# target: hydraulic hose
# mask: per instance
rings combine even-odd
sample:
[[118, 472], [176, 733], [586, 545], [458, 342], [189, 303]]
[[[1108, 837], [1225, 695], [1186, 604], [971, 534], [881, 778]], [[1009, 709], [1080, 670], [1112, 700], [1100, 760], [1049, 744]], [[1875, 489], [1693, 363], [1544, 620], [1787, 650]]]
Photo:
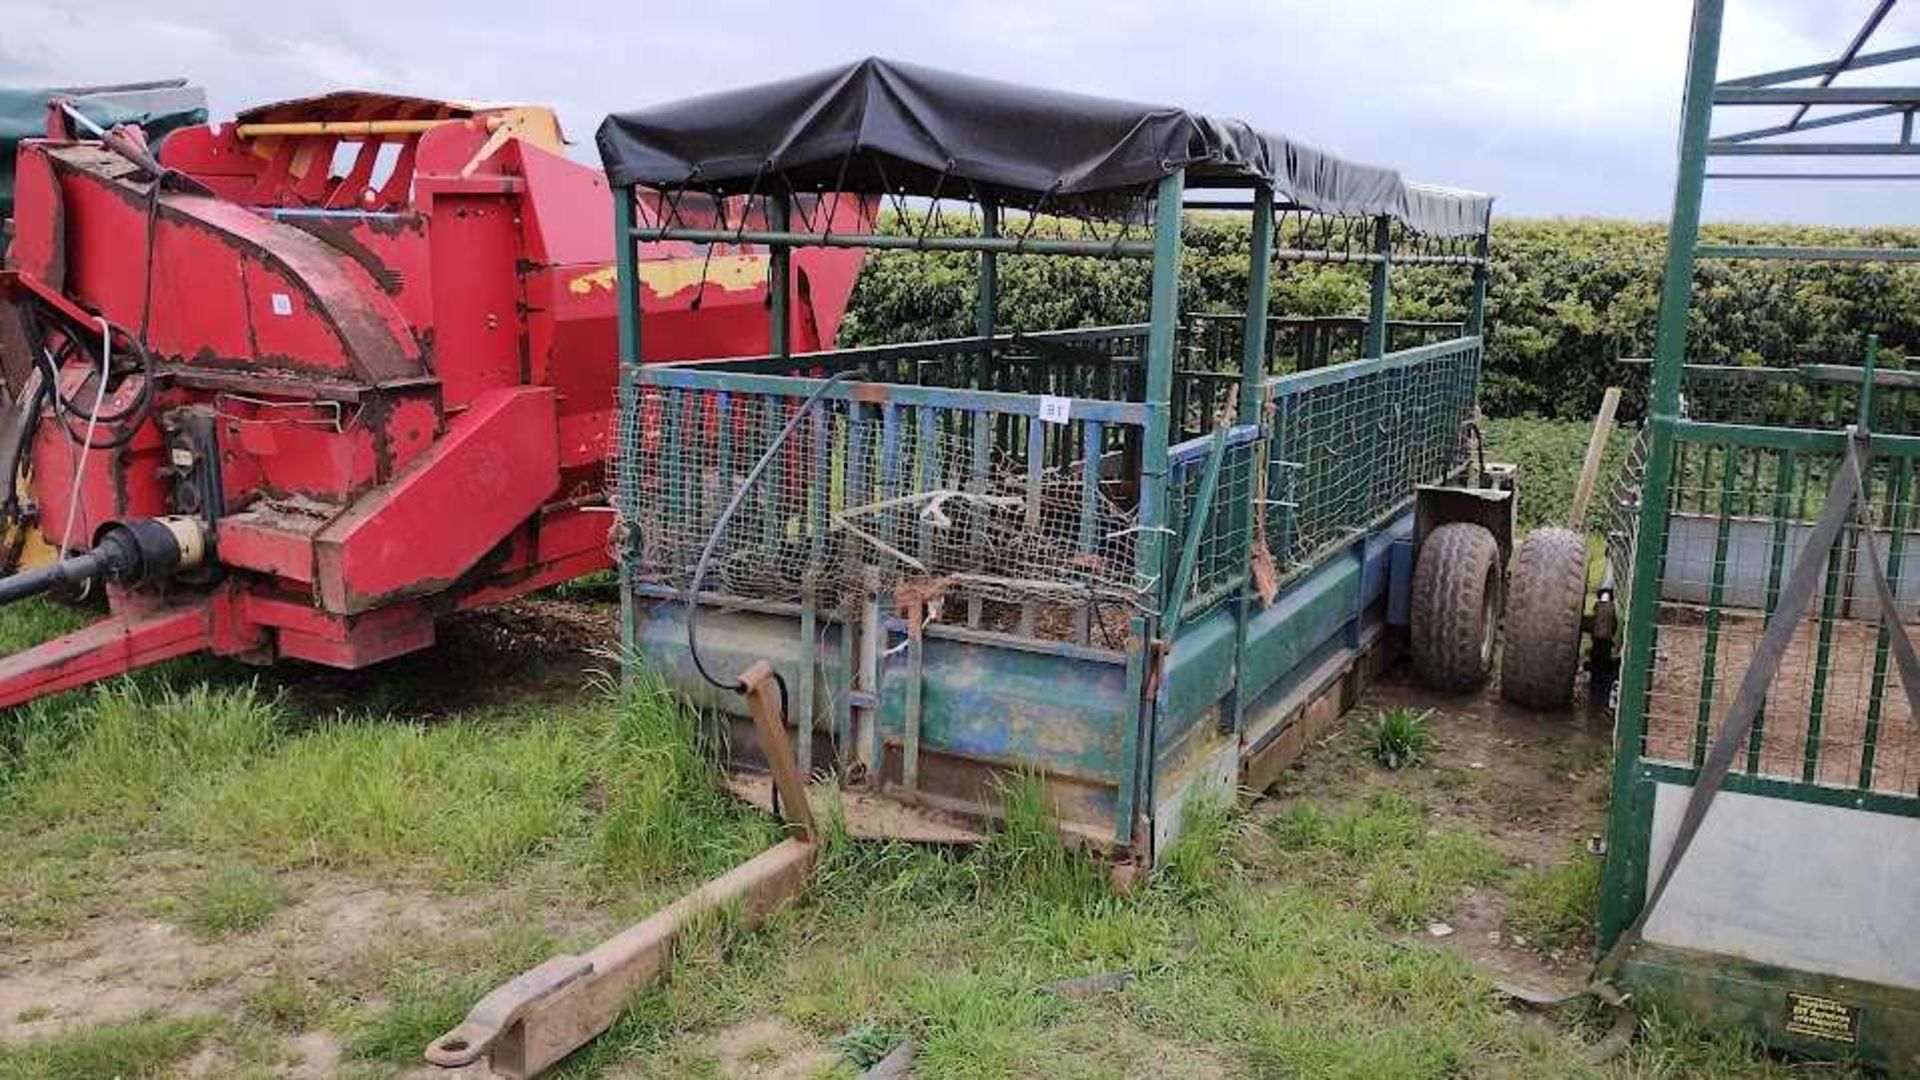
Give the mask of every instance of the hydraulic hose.
[[[734, 493], [714, 525], [702, 550], [687, 596], [687, 625], [689, 650], [697, 671], [708, 683], [719, 689], [746, 693], [748, 688], [743, 678], [737, 674], [731, 683], [723, 683], [707, 669], [700, 655], [697, 641], [698, 597], [711, 560], [727, 526], [759, 478], [803, 419], [831, 387], [854, 374], [852, 368], [834, 374], [819, 385], [800, 406], [773, 439]], [[790, 714], [787, 686], [783, 677], [775, 670], [773, 677], [779, 696], [781, 723]], [[772, 797], [773, 807], [778, 813], [781, 799], [776, 787]], [[723, 423], [720, 437], [725, 438], [728, 434]]]
[[[824, 380], [790, 417], [737, 488], [713, 527], [703, 548], [687, 596], [688, 611], [687, 622], [689, 650], [697, 672], [712, 686], [725, 690], [741, 689], [738, 675], [732, 682], [722, 682], [708, 670], [701, 658], [697, 642], [698, 595], [711, 561], [727, 526], [761, 475], [802, 420], [831, 387], [854, 374], [853, 369], [846, 369]], [[775, 675], [781, 689], [783, 716], [786, 708], [786, 689], [784, 680]], [[723, 429], [720, 438], [729, 434]]]

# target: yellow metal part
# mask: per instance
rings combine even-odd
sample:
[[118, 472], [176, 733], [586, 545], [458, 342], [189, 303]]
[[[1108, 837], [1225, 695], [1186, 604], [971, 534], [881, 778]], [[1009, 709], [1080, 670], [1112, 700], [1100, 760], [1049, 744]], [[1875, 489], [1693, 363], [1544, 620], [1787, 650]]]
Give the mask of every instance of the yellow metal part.
[[515, 107], [487, 117], [490, 134], [488, 139], [459, 172], [462, 178], [470, 177], [477, 167], [510, 139], [517, 139], [556, 154], [564, 153], [564, 140], [554, 113], [548, 107]]
[[[766, 283], [769, 261], [767, 254], [641, 260], [637, 263], [640, 282], [658, 296], [669, 296], [700, 284], [703, 278], [708, 286], [725, 291], [745, 291], [758, 288]], [[588, 295], [597, 290], [612, 290], [617, 282], [617, 267], [610, 265], [577, 275], [568, 281], [569, 291], [577, 295]]]
[[[57, 552], [46, 540], [38, 528], [26, 525], [8, 524], [0, 528], [0, 561], [9, 565], [0, 566], [0, 572], [10, 573], [49, 565], [57, 559]], [[27, 498], [30, 476], [22, 475], [17, 484], [17, 493], [23, 504]]]
[[[280, 137], [321, 136], [357, 138], [421, 134], [439, 127], [467, 123], [469, 118], [454, 117], [433, 119], [386, 119], [258, 122], [236, 124], [234, 131], [237, 138], [245, 139]], [[477, 117], [495, 136], [489, 140], [489, 153], [507, 138], [518, 138], [552, 152], [563, 152], [564, 141], [557, 118], [551, 108], [544, 106], [515, 106], [500, 109]]]
[[441, 126], [464, 123], [465, 119], [450, 118], [444, 119], [409, 120], [327, 121], [309, 121], [238, 124], [235, 129], [236, 137], [244, 139], [289, 136], [328, 136], [362, 138], [376, 136], [418, 134]]

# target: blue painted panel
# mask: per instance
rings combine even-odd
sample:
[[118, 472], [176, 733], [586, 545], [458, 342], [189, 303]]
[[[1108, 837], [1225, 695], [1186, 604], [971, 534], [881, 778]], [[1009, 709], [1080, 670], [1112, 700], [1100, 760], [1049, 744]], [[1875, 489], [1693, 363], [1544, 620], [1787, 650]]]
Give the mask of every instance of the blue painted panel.
[[1242, 693], [1254, 698], [1314, 652], [1322, 643], [1340, 634], [1354, 615], [1360, 580], [1360, 562], [1345, 553], [1291, 585], [1270, 608], [1255, 614], [1249, 621], [1242, 673]]
[[1218, 723], [1214, 706], [1234, 687], [1234, 655], [1238, 624], [1231, 607], [1219, 609], [1183, 628], [1165, 664], [1157, 699], [1158, 710], [1154, 744], [1157, 750], [1174, 742], [1194, 722]]
[[[825, 688], [845, 682], [838, 663], [839, 626], [823, 626], [818, 650], [803, 644], [797, 617], [768, 613], [703, 609], [699, 619], [700, 656], [708, 671], [720, 680], [732, 679], [760, 658], [769, 661], [793, 693], [802, 685], [800, 671], [807, 662], [816, 664], [814, 716], [826, 714]], [[662, 674], [671, 687], [700, 707], [747, 716], [745, 699], [739, 693], [715, 689], [700, 676], [688, 648], [685, 603], [636, 597], [634, 614], [635, 648], [644, 664]]]
[[1410, 625], [1411, 593], [1411, 584], [1414, 561], [1414, 548], [1412, 540], [1395, 541], [1389, 553], [1389, 576], [1387, 598], [1386, 621], [1388, 625], [1402, 627]]
[[[925, 640], [921, 749], [1058, 770], [1119, 785], [1124, 774], [1123, 725], [1131, 721], [1126, 705], [1126, 669], [1122, 666], [994, 646], [929, 637]], [[884, 728], [891, 738], [904, 734], [907, 658], [903, 650], [882, 662], [881, 703]]]

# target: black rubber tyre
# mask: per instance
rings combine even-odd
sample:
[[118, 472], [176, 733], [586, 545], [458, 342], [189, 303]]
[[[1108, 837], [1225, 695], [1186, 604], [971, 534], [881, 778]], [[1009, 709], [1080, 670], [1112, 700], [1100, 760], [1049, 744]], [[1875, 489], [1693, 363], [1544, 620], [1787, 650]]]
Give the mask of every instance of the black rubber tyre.
[[1506, 617], [1506, 640], [1501, 664], [1503, 696], [1512, 703], [1538, 709], [1566, 709], [1571, 703], [1579, 666], [1581, 642], [1581, 621], [1586, 599], [1587, 549], [1585, 537], [1566, 528], [1550, 527], [1532, 531], [1517, 548]]
[[1486, 528], [1470, 523], [1453, 523], [1436, 528], [1421, 544], [1413, 580], [1411, 607], [1411, 643], [1416, 672], [1432, 688], [1448, 692], [1465, 692], [1481, 687], [1492, 671], [1501, 604], [1500, 547]]

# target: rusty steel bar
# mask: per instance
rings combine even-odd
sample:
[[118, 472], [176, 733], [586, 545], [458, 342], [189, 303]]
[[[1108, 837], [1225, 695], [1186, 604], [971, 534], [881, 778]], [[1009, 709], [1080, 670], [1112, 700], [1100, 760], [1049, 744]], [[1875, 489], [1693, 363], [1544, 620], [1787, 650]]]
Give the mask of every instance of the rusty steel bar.
[[460, 1024], [426, 1047], [425, 1060], [442, 1068], [461, 1068], [486, 1057], [493, 1074], [511, 1078], [535, 1077], [608, 1029], [634, 995], [666, 974], [682, 935], [717, 911], [736, 910], [746, 926], [756, 926], [805, 887], [818, 857], [815, 824], [785, 725], [777, 675], [764, 659], [750, 666], [739, 681], [773, 777], [780, 811], [797, 834], [724, 873], [583, 954], [555, 956], [487, 993]]

